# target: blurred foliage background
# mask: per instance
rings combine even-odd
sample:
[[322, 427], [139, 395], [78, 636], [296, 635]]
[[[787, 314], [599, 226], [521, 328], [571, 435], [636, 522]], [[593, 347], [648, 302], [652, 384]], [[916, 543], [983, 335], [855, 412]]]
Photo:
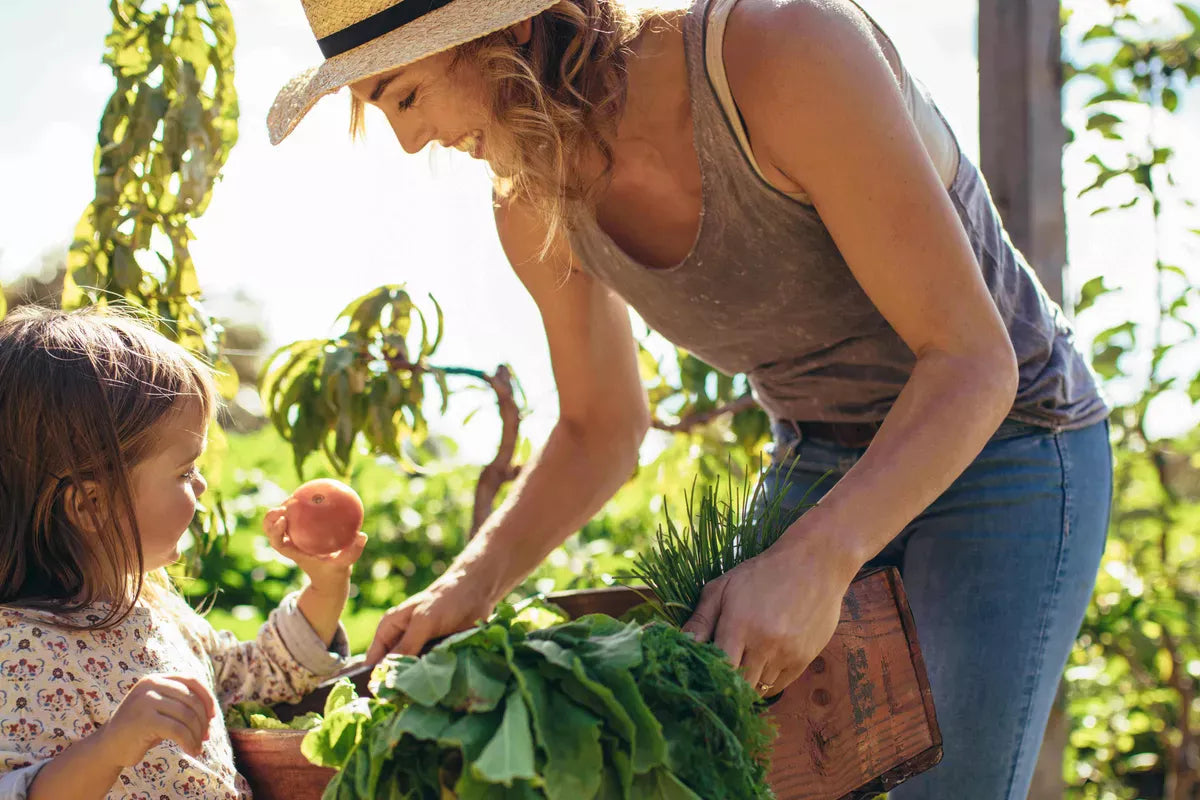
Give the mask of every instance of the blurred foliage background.
[[1164, 438], [1151, 435], [1148, 419], [1182, 400], [1184, 407], [1200, 400], [1195, 269], [1200, 220], [1188, 188], [1178, 183], [1179, 148], [1195, 153], [1195, 130], [1180, 142], [1170, 137], [1184, 91], [1195, 86], [1200, 75], [1200, 12], [1192, 2], [1162, 6], [1162, 14], [1136, 14], [1133, 2], [1069, 3], [1067, 10], [1102, 10], [1104, 19], [1068, 46], [1067, 79], [1084, 85], [1091, 93], [1082, 110], [1086, 121], [1071, 143], [1096, 170], [1095, 179], [1080, 195], [1097, 198], [1094, 215], [1132, 208], [1153, 254], [1137, 279], [1153, 286], [1154, 312], [1143, 322], [1128, 309], [1130, 286], [1109, 286], [1101, 276], [1084, 285], [1075, 312], [1081, 315], [1126, 308], [1125, 318], [1095, 336], [1091, 363], [1104, 380], [1115, 406], [1111, 419], [1117, 461], [1110, 537], [1093, 600], [1065, 674], [1070, 732], [1065, 768], [1071, 798], [1159, 798], [1193, 800], [1200, 795], [1200, 706], [1197, 702], [1200, 653], [1200, 431]]
[[[70, 252], [49, 284], [29, 281], [0, 293], [0, 311], [27, 298], [61, 297], [64, 306], [117, 302], [144, 308], [163, 332], [208, 358], [219, 369], [228, 404], [206, 458], [211, 502], [197, 520], [176, 577], [190, 601], [211, 605], [210, 620], [249, 639], [270, 609], [302, 578], [293, 564], [273, 553], [260, 530], [263, 515], [303, 479], [335, 475], [351, 482], [365, 500], [370, 544], [355, 569], [346, 622], [354, 650], [364, 650], [384, 609], [431, 582], [455, 555], [528, 457], [531, 445], [520, 436], [521, 384], [503, 365], [445, 365], [435, 359], [444, 326], [435, 300], [414, 302], [401, 286], [384, 286], [329, 315], [334, 335], [297, 342], [266, 355], [262, 331], [240, 320], [217, 320], [205, 310], [198, 273], [188, 252], [189, 222], [202, 214], [237, 136], [237, 99], [233, 79], [234, 21], [224, 0], [171, 0], [164, 5], [112, 0], [113, 28], [105, 44], [117, 87], [101, 115], [95, 160], [96, 196], [81, 217]], [[1066, 80], [1088, 90], [1067, 154], [1090, 163], [1096, 180], [1080, 194], [1095, 200], [1097, 215], [1136, 208], [1155, 253], [1137, 279], [1154, 283], [1155, 308], [1147, 321], [1121, 311], [1128, 297], [1102, 277], [1084, 284], [1073, 312], [1122, 317], [1091, 342], [1092, 361], [1115, 403], [1112, 422], [1117, 474], [1111, 535], [1092, 604], [1065, 674], [1064, 690], [1070, 733], [1063, 764], [1067, 797], [1099, 800], [1200, 798], [1200, 448], [1200, 431], [1164, 438], [1148, 434], [1147, 420], [1169, 397], [1200, 403], [1194, 245], [1178, 243], [1200, 231], [1191, 196], [1175, 179], [1179, 147], [1196, 155], [1196, 137], [1172, 141], [1170, 121], [1181, 113], [1180, 99], [1200, 74], [1200, 14], [1193, 3], [1161, 4], [1154, 15], [1125, 0], [1065, 0], [1064, 23], [1076, 12], [1103, 20], [1064, 45]], [[674, 506], [693, 484], [731, 475], [738, 483], [753, 476], [769, 439], [766, 418], [749, 400], [744, 376], [724, 377], [691, 355], [668, 346], [646, 331], [639, 361], [654, 410], [657, 445], [623, 489], [518, 588], [516, 595], [610, 584], [657, 527], [666, 503]], [[505, 426], [495, 461], [488, 465], [460, 464], [453, 440], [430, 434], [427, 416], [438, 414], [449, 394], [470, 389], [491, 391]], [[246, 392], [261, 392], [263, 414], [245, 401]]]

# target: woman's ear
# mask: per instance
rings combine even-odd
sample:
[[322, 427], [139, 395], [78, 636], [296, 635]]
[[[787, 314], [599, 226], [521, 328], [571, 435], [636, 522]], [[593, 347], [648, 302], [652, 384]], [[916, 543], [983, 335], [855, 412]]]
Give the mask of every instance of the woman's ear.
[[91, 534], [96, 533], [103, 522], [103, 500], [96, 481], [86, 480], [79, 485], [72, 483], [64, 489], [64, 509], [71, 524], [77, 529]]
[[530, 41], [532, 34], [532, 18], [523, 20], [514, 25], [509, 29], [517, 45], [524, 46]]

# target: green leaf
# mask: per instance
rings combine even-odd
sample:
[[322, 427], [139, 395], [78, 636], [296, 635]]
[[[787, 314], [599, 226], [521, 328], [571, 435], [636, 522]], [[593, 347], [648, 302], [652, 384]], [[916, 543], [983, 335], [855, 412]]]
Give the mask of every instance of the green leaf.
[[319, 726], [323, 721], [322, 715], [316, 712], [309, 712], [292, 718], [288, 723], [288, 727], [294, 730], [311, 730]]
[[580, 660], [576, 656], [571, 674], [562, 678], [560, 684], [570, 697], [607, 721], [607, 726], [630, 744], [629, 751], [636, 745], [637, 727], [627, 711], [610, 688], [588, 674]]
[[471, 713], [495, 709], [505, 695], [511, 674], [503, 658], [491, 653], [464, 648], [457, 653], [457, 664], [450, 690], [442, 700], [442, 704], [452, 709]]
[[362, 738], [363, 730], [371, 720], [371, 701], [367, 698], [358, 698], [338, 708], [326, 716], [320, 727], [310, 730], [305, 736], [301, 745], [302, 754], [312, 763], [318, 766], [339, 767], [346, 763], [352, 752]]
[[291, 729], [289, 725], [280, 721], [275, 715], [255, 714], [248, 715], [247, 721], [249, 728], [264, 729], [286, 730]]
[[428, 297], [435, 309], [435, 313], [436, 325], [434, 338], [423, 351], [422, 355], [426, 357], [432, 356], [440, 344], [443, 337], [444, 329], [444, 314], [442, 309], [431, 293]]
[[354, 700], [358, 697], [356, 689], [353, 683], [349, 678], [343, 677], [332, 686], [326, 698], [324, 709], [324, 715], [328, 716], [338, 709]]
[[111, 261], [111, 276], [121, 290], [126, 291], [135, 291], [141, 282], [142, 271], [135, 260], [132, 251], [126, 246], [122, 244], [115, 244], [113, 250]]
[[479, 759], [485, 747], [492, 741], [501, 725], [505, 711], [495, 708], [493, 711], [462, 715], [443, 730], [438, 739], [439, 744], [454, 747], [460, 750], [465, 763], [472, 763]]
[[612, 692], [618, 703], [625, 709], [635, 726], [633, 745], [632, 767], [639, 774], [664, 763], [666, 756], [666, 746], [662, 726], [647, 706], [632, 675], [627, 670], [599, 668], [594, 673]]
[[685, 785], [674, 775], [665, 769], [659, 768], [650, 773], [637, 776], [634, 781], [632, 797], [647, 800], [701, 800], [701, 797]]
[[1114, 29], [1111, 25], [1097, 24], [1084, 33], [1080, 40], [1087, 42], [1099, 39], [1104, 39], [1114, 37], [1115, 33]]
[[348, 319], [348, 331], [364, 333], [378, 329], [380, 315], [382, 311], [391, 301], [393, 293], [402, 291], [402, 285], [388, 285], [379, 287], [364, 294], [349, 303], [338, 315], [338, 319]]
[[[588, 615], [572, 622], [530, 633], [530, 644], [542, 639], [548, 639], [563, 648], [571, 648], [571, 655], [583, 659], [590, 668], [630, 669], [641, 662], [640, 628], [635, 624], [623, 623], [605, 615]], [[565, 668], [573, 669], [572, 657], [564, 657], [565, 650], [557, 651], [549, 650], [553, 655], [546, 656]]]
[[470, 766], [478, 776], [491, 782], [511, 786], [515, 779], [532, 779], [536, 777], [534, 765], [534, 746], [526, 704], [520, 693], [515, 688], [506, 696], [503, 719], [495, 734], [478, 758]]
[[[455, 787], [454, 800], [544, 800], [544, 795], [535, 789], [529, 781], [517, 780], [510, 786], [499, 785], [486, 782], [467, 770], [460, 778]], [[449, 800], [449, 795], [443, 795], [442, 800]]]
[[1088, 130], [1107, 130], [1124, 121], [1122, 118], [1109, 112], [1100, 112], [1089, 116], [1086, 126]]
[[453, 652], [435, 649], [418, 659], [397, 661], [383, 679], [379, 696], [383, 699], [386, 691], [399, 692], [413, 701], [425, 705], [434, 705], [444, 698], [450, 689], [456, 666], [456, 657]]
[[544, 789], [548, 800], [571, 800], [594, 797], [599, 790], [603, 773], [603, 755], [600, 744], [600, 719], [559, 692], [550, 690], [544, 678], [536, 672], [530, 670], [526, 675], [531, 710], [539, 745], [547, 758], [542, 773], [545, 784]]
[[1104, 280], [1104, 276], [1097, 276], [1084, 283], [1080, 290], [1080, 299], [1076, 304], [1074, 309], [1076, 314], [1082, 313], [1092, 306], [1101, 297], [1114, 291], [1114, 289], [1105, 285]]
[[452, 721], [452, 714], [445, 709], [417, 704], [412, 704], [396, 715], [390, 730], [388, 741], [393, 745], [400, 740], [401, 736], [407, 734], [419, 739], [437, 741]]
[[1091, 97], [1084, 105], [1090, 106], [1108, 102], [1137, 102], [1136, 96], [1130, 94], [1116, 89], [1109, 88]]
[[1118, 365], [1119, 358], [1125, 353], [1125, 348], [1113, 345], [1108, 345], [1094, 351], [1092, 359], [1092, 367], [1103, 379], [1110, 380], [1123, 374]]
[[1136, 330], [1136, 323], [1132, 321], [1128, 320], [1101, 331], [1095, 338], [1096, 343], [1107, 343], [1115, 339], [1132, 346], [1134, 340], [1133, 337]]
[[1174, 5], [1183, 16], [1192, 30], [1193, 35], [1200, 31], [1200, 12], [1195, 8], [1193, 4], [1186, 2], [1178, 2]]
[[578, 658], [575, 654], [553, 641], [531, 638], [519, 646], [523, 649], [528, 649], [540, 654], [548, 662], [567, 672], [573, 671], [574, 665]]

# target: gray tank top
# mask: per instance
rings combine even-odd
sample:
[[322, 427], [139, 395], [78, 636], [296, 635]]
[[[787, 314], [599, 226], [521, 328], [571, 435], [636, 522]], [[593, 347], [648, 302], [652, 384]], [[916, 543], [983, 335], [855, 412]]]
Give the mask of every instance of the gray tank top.
[[[658, 333], [727, 374], [746, 372], [757, 402], [776, 420], [866, 422], [883, 420], [911, 373], [916, 358], [863, 292], [813, 207], [779, 192], [762, 179], [747, 155], [713, 85], [705, 60], [709, 0], [696, 0], [682, 20], [695, 140], [701, 175], [703, 197], [699, 233], [688, 256], [674, 267], [651, 269], [633, 260], [587, 214], [576, 220], [568, 238], [580, 266], [618, 294]], [[1008, 238], [980, 172], [958, 149], [957, 168], [947, 189], [971, 243], [986, 282], [1012, 340], [1019, 365], [1019, 386], [1010, 419], [1056, 429], [1076, 429], [1104, 419], [1109, 412], [1063, 313], [1046, 295], [1027, 263]]]

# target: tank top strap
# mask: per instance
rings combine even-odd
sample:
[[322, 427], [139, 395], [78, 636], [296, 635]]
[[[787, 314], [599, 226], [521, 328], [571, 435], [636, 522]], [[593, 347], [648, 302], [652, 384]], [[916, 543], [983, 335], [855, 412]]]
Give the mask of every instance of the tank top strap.
[[[721, 98], [720, 89], [709, 69], [708, 41], [710, 24], [724, 6], [732, 7], [733, 0], [696, 0], [682, 18], [682, 25], [693, 120], [693, 133], [706, 193], [718, 183], [729, 189], [731, 184], [743, 184], [750, 181], [773, 194], [778, 192], [766, 183], [747, 157], [748, 145], [744, 148], [737, 131], [744, 129], [739, 120], [736, 129]], [[718, 80], [725, 78], [723, 68]]]

